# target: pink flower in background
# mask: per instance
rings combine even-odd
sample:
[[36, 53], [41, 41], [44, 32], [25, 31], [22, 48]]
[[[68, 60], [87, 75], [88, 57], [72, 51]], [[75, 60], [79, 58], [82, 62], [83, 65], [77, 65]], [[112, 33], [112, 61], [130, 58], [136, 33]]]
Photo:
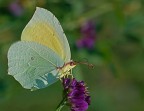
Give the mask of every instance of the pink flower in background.
[[23, 12], [23, 10], [22, 6], [18, 0], [17, 0], [13, 2], [9, 5], [9, 9], [11, 13], [15, 16], [21, 16]]
[[81, 31], [82, 37], [78, 40], [77, 40], [76, 44], [78, 48], [82, 48], [93, 49], [94, 48], [96, 36], [95, 25], [93, 21], [88, 21], [81, 26]]

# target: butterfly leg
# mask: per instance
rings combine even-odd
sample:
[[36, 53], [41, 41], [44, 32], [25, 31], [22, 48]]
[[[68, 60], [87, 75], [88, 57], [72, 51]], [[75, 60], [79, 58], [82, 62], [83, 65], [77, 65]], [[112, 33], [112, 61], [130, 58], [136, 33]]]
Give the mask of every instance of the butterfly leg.
[[72, 78], [74, 78], [72, 74], [72, 68], [71, 71], [70, 69]]

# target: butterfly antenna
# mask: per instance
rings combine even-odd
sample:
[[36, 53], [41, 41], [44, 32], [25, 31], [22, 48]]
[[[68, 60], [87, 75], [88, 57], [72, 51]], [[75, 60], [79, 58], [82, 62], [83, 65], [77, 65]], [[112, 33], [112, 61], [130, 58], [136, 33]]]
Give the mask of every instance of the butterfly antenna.
[[83, 62], [81, 61], [86, 62], [88, 63], [88, 59], [86, 58], [81, 58], [80, 62]]
[[89, 63], [88, 60], [86, 58], [87, 61], [86, 62], [84, 61], [85, 62], [79, 61], [81, 62], [75, 62], [78, 64], [82, 64], [87, 65], [90, 69], [94, 69], [94, 65]]

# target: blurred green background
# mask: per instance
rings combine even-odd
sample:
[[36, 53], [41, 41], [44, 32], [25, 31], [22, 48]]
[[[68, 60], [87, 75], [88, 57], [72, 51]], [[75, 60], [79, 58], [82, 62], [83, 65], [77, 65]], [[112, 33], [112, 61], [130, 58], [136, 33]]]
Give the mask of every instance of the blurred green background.
[[[12, 76], [8, 76], [7, 71], [7, 52], [12, 43], [20, 40], [21, 33], [25, 26], [31, 18], [35, 10], [36, 6], [42, 7], [47, 9], [54, 13], [59, 20], [64, 30], [70, 45], [72, 55], [72, 59], [78, 61], [87, 61], [95, 65], [95, 69], [91, 69], [84, 65], [78, 65], [73, 71], [73, 72], [78, 80], [84, 80], [89, 88], [90, 93], [91, 97], [91, 104], [89, 107], [88, 111], [144, 111], [144, 0], [0, 0], [0, 111], [55, 111], [55, 109], [62, 98], [62, 86], [60, 81], [44, 89], [32, 92], [21, 87], [20, 85]], [[70, 111], [66, 106], [62, 111]]]

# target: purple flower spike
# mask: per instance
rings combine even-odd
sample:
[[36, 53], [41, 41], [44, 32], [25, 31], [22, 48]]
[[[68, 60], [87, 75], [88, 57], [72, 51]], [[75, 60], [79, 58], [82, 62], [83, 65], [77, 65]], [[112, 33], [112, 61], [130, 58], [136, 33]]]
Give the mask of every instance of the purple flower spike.
[[82, 23], [81, 29], [81, 33], [86, 34], [94, 34], [95, 30], [95, 25], [93, 21], [90, 20], [88, 21], [83, 24]]
[[89, 105], [90, 105], [90, 98], [88, 90], [87, 92], [87, 87], [85, 85], [83, 81], [79, 81], [79, 82], [74, 78], [75, 79], [65, 78], [63, 80], [64, 91], [65, 91], [67, 95], [66, 94], [67, 98], [67, 101], [68, 103], [71, 107], [71, 111], [85, 111], [87, 110]]
[[69, 87], [70, 82], [71, 82], [69, 78], [65, 79], [63, 77], [63, 85], [65, 90], [67, 90]]
[[95, 25], [93, 21], [88, 21], [81, 26], [81, 31], [82, 37], [78, 40], [77, 40], [76, 44], [78, 48], [85, 48], [90, 49], [90, 50], [94, 48], [96, 36]]
[[15, 16], [21, 16], [23, 12], [23, 9], [21, 5], [18, 0], [17, 0], [13, 2], [9, 5], [9, 9], [11, 13]]

